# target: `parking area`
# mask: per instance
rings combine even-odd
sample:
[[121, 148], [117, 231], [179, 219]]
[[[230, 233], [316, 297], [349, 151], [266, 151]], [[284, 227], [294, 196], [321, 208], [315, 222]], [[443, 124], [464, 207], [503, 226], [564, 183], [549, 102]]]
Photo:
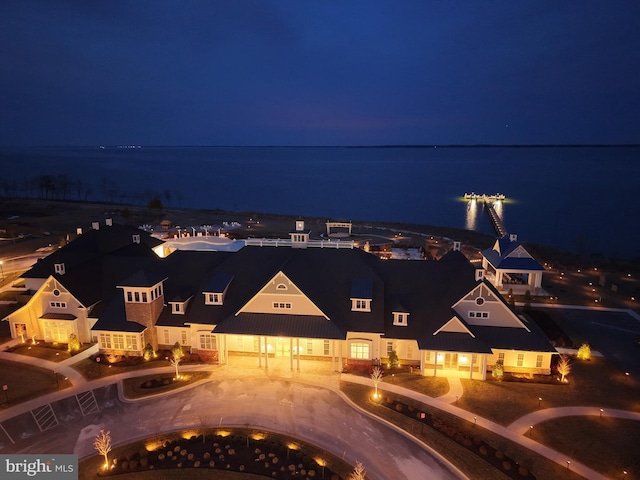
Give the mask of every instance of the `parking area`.
[[636, 378], [640, 378], [640, 346], [636, 341], [640, 334], [640, 321], [630, 314], [623, 311], [616, 311], [554, 308], [544, 310], [557, 321], [561, 328], [575, 332], [589, 343], [593, 350], [597, 350], [610, 360], [623, 372], [628, 372]]
[[0, 453], [18, 453], [28, 448], [31, 444], [39, 442], [42, 433], [60, 426], [72, 430], [82, 427], [88, 419], [104, 411], [114, 412], [121, 405], [118, 399], [116, 383], [107, 386], [79, 393], [62, 399], [52, 403], [43, 405], [31, 410], [0, 422]]

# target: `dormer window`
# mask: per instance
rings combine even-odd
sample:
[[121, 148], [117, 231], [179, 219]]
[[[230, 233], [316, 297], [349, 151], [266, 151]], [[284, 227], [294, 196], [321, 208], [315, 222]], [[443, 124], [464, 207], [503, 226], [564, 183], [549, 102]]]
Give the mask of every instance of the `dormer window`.
[[133, 243], [140, 244], [140, 235], [138, 234], [134, 234], [133, 236], [132, 234], [132, 239]]
[[408, 324], [408, 317], [409, 313], [403, 312], [393, 312], [393, 325], [396, 326], [407, 326]]
[[63, 263], [58, 263], [54, 264], [54, 270], [56, 274], [63, 275], [65, 274], [65, 264]]
[[223, 304], [222, 299], [223, 295], [220, 293], [205, 293], [205, 304], [208, 305], [221, 305]]
[[172, 314], [185, 314], [184, 303], [180, 302], [171, 302], [172, 310]]
[[352, 311], [370, 312], [371, 310], [371, 299], [359, 299], [353, 298], [352, 301]]

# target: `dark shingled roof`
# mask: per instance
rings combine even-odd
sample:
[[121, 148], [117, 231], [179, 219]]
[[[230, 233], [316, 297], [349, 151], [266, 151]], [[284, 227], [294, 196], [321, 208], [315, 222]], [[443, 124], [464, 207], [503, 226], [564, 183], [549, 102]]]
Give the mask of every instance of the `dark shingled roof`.
[[228, 273], [217, 273], [212, 276], [203, 289], [203, 292], [214, 293], [223, 293], [224, 291], [229, 285], [233, 278], [233, 275]]
[[249, 335], [263, 335], [280, 337], [335, 339], [346, 339], [346, 332], [341, 331], [329, 320], [324, 317], [305, 315], [261, 314], [242, 313], [237, 316], [227, 318], [215, 327], [214, 332], [219, 333]]
[[539, 264], [536, 260], [530, 257], [523, 257], [509, 256], [517, 247], [522, 246], [518, 240], [512, 241], [507, 237], [501, 237], [493, 247], [482, 251], [482, 254], [494, 268], [513, 270], [538, 271], [544, 270], [544, 267]]
[[423, 339], [419, 344], [419, 349], [447, 352], [467, 352], [485, 354], [491, 354], [492, 352], [490, 345], [466, 333], [454, 332], [440, 332], [427, 339]]
[[350, 298], [361, 299], [371, 299], [373, 291], [373, 284], [371, 279], [354, 279], [352, 281], [351, 294]]

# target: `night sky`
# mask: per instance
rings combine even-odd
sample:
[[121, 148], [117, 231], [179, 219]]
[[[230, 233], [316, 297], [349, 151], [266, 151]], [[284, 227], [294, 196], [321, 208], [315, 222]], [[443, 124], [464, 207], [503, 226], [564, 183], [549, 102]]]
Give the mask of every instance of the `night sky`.
[[0, 11], [0, 146], [66, 145], [296, 145], [640, 143], [640, 3], [636, 1], [445, 1], [409, 0], [173, 1], [1, 0]]

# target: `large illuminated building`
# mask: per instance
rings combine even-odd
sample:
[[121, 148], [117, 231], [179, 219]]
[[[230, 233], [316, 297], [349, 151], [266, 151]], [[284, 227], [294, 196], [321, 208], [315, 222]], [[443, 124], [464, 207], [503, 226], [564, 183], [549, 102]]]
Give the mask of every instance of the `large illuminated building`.
[[83, 343], [96, 342], [104, 354], [141, 356], [149, 344], [153, 350], [169, 349], [177, 342], [206, 361], [232, 364], [237, 356], [254, 357], [256, 368], [275, 364], [301, 370], [301, 361], [325, 362], [338, 372], [346, 365], [384, 363], [394, 351], [402, 364], [413, 366], [426, 376], [453, 376], [483, 380], [496, 362], [502, 360], [505, 371], [548, 374], [554, 349], [536, 326], [515, 312], [485, 276], [486, 270], [475, 268], [456, 247], [437, 261], [383, 260], [358, 248], [331, 248], [331, 244], [312, 242], [301, 221], [284, 246], [246, 246], [236, 251], [175, 251], [163, 258], [154, 252], [162, 250], [162, 242], [144, 231], [110, 223], [95, 227], [44, 259], [23, 275], [28, 300], [24, 306], [7, 317], [13, 338], [66, 343], [72, 333]]

